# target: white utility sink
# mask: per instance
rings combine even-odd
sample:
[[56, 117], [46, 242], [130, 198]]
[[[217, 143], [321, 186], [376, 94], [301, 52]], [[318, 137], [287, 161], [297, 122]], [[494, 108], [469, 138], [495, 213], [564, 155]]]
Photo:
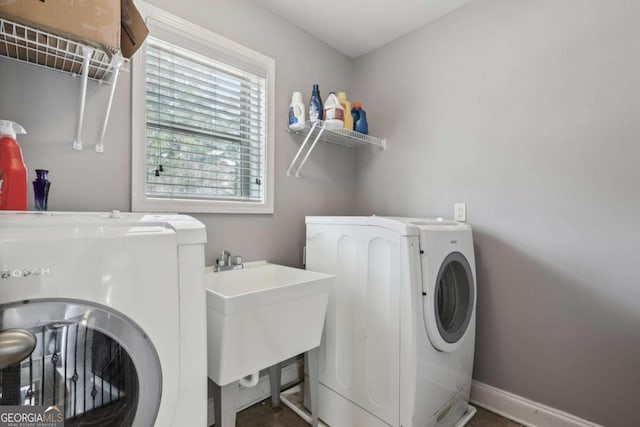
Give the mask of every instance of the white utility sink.
[[205, 281], [207, 289], [207, 323], [208, 375], [218, 386], [223, 386], [294, 356], [319, 346], [330, 292], [333, 282], [333, 276], [259, 261], [245, 264], [245, 269], [213, 273], [213, 268], [208, 268]]

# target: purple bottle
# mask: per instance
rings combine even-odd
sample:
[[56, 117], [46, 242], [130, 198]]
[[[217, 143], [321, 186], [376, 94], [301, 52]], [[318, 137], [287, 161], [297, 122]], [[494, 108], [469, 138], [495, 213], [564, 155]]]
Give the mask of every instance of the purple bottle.
[[48, 196], [51, 183], [48, 179], [49, 170], [36, 169], [36, 173], [37, 177], [33, 182], [35, 201], [34, 209], [38, 211], [47, 211], [48, 207]]

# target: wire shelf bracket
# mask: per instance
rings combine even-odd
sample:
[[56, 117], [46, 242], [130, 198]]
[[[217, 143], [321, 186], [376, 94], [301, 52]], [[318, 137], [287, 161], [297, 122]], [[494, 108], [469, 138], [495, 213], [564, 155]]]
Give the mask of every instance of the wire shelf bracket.
[[119, 53], [111, 53], [99, 48], [88, 46], [82, 43], [0, 17], [0, 56], [41, 67], [62, 72], [76, 76], [81, 76], [81, 90], [77, 124], [73, 144], [74, 150], [82, 150], [83, 146], [81, 135], [83, 126], [88, 80], [112, 85], [102, 129], [95, 147], [97, 152], [102, 153], [104, 149], [103, 143], [116, 85], [118, 75], [123, 65], [128, 61]]
[[[351, 148], [359, 146], [370, 145], [376, 146], [385, 151], [387, 146], [386, 139], [381, 139], [343, 128], [336, 129], [328, 126], [322, 120], [316, 120], [315, 122], [305, 121], [305, 128], [299, 131], [287, 129], [289, 133], [301, 135], [306, 135], [304, 140], [290, 164], [287, 170], [287, 176], [294, 174], [297, 178], [301, 177], [300, 172], [319, 140], [345, 146]], [[313, 136], [313, 141], [295, 171], [293, 171], [295, 165], [298, 159]]]

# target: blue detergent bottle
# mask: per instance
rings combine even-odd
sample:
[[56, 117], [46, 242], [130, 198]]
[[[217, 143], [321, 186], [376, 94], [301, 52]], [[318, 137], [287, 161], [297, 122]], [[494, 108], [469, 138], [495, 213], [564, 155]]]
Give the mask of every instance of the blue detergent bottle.
[[[352, 114], [354, 118], [354, 131], [364, 134], [368, 134], [368, 124], [366, 116], [366, 112], [362, 108], [362, 104], [356, 101], [353, 104]], [[354, 109], [357, 113], [357, 116], [353, 113]]]
[[353, 128], [350, 130], [356, 130], [356, 124], [360, 116], [360, 112], [361, 110], [354, 107], [352, 107], [351, 112], [351, 113], [353, 120]]
[[315, 122], [317, 120], [323, 120], [323, 105], [319, 90], [319, 85], [314, 83], [313, 87], [309, 105], [309, 119], [311, 123]]

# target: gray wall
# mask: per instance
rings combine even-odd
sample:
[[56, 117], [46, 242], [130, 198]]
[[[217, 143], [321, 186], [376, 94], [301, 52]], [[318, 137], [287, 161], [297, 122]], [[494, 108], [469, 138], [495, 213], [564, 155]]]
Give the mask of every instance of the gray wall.
[[640, 171], [640, 52], [640, 5], [634, 0], [476, 0], [461, 9], [355, 61], [354, 86], [368, 112], [370, 132], [388, 137], [388, 151], [361, 150], [357, 156], [359, 213], [452, 217], [453, 202], [468, 202], [468, 220], [474, 225], [478, 275], [478, 332], [474, 379], [608, 426], [637, 426], [640, 389], [640, 227], [638, 223]]
[[[228, 0], [179, 2], [156, 0], [152, 3], [277, 59], [276, 215], [197, 215], [209, 227], [208, 263], [222, 246], [249, 259], [265, 259], [291, 265], [299, 264], [304, 235], [303, 215], [353, 214], [355, 194], [358, 213], [451, 217], [453, 202], [465, 201], [475, 232], [479, 290], [475, 379], [606, 425], [632, 426], [639, 392], [640, 318], [640, 227], [637, 222], [640, 145], [640, 62], [638, 51], [640, 6], [634, 0], [478, 0], [442, 19], [360, 59], [354, 63], [302, 31], [247, 2]], [[130, 210], [131, 155], [129, 75], [119, 84], [104, 155], [94, 154], [91, 145], [97, 135], [108, 89], [90, 85], [84, 153], [71, 150], [79, 83], [75, 78], [0, 59], [0, 117], [18, 121], [30, 131], [21, 140], [31, 179], [35, 168], [50, 168], [52, 182], [51, 210]], [[389, 138], [388, 151], [361, 149], [356, 153], [338, 146], [320, 145], [298, 181], [284, 173], [300, 142], [284, 132], [290, 92], [301, 89], [307, 97], [312, 83], [318, 82], [325, 97], [330, 89], [346, 89], [362, 99], [369, 116], [371, 133]]]
[[[291, 92], [299, 89], [307, 100], [313, 83], [318, 83], [325, 98], [330, 90], [350, 90], [353, 61], [313, 38], [308, 33], [249, 3], [230, 0], [176, 2], [168, 0], [154, 0], [149, 2], [226, 37], [274, 58], [276, 62], [276, 167], [275, 215], [195, 215], [207, 225], [209, 241], [206, 258], [210, 265], [222, 247], [248, 260], [264, 259], [289, 265], [300, 265], [304, 236], [304, 215], [347, 214], [352, 212], [355, 176], [353, 151], [329, 144], [319, 144], [302, 173], [304, 177], [300, 179], [286, 176], [285, 172], [301, 141], [285, 132]], [[98, 211], [116, 209], [127, 211], [131, 209], [131, 101], [130, 74], [124, 74], [117, 88], [113, 111], [106, 137], [104, 155], [98, 155], [92, 150], [101, 126], [109, 89], [90, 82], [84, 134], [85, 152], [72, 151], [71, 144], [75, 130], [80, 81], [69, 76], [0, 58], [0, 117], [15, 120], [26, 128], [30, 134], [19, 138], [29, 173], [29, 179], [33, 181], [35, 168], [49, 169], [52, 186], [50, 197], [50, 210], [81, 210]]]

